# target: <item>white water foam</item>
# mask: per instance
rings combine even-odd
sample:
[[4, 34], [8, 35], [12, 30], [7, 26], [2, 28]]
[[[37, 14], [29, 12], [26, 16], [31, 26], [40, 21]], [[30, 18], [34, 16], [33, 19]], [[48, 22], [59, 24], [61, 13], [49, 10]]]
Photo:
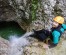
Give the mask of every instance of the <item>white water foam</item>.
[[10, 50], [9, 55], [23, 55], [23, 47], [27, 45], [29, 45], [30, 41], [29, 43], [29, 40], [27, 40], [28, 36], [34, 33], [32, 32], [30, 32], [23, 35], [23, 36], [19, 38], [15, 35], [16, 36], [11, 36], [12, 38], [11, 37], [10, 42], [11, 46], [10, 44], [10, 49], [9, 52]]

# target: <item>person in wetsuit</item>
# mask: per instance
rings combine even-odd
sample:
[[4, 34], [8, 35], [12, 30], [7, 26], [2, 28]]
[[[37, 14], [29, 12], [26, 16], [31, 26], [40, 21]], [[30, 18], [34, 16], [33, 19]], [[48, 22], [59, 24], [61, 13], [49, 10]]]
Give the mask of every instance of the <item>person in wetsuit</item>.
[[34, 30], [35, 35], [36, 33], [37, 38], [41, 40], [42, 41], [46, 40], [48, 37], [52, 40], [52, 44], [54, 47], [57, 46], [58, 42], [59, 43], [60, 38], [62, 34], [65, 30], [66, 28], [66, 24], [64, 24], [64, 18], [60, 16], [58, 16], [53, 19], [53, 24], [51, 30], [51, 31], [46, 30], [44, 29], [36, 31]]

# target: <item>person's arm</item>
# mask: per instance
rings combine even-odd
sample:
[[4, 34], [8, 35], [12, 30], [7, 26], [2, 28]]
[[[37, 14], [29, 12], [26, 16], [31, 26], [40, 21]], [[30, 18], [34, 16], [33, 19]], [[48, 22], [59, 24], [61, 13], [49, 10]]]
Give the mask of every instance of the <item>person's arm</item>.
[[62, 24], [63, 27], [66, 31], [66, 24]]
[[53, 31], [52, 34], [53, 39], [52, 42], [54, 44], [52, 44], [54, 47], [57, 46], [58, 43], [60, 38], [60, 33], [57, 31]]

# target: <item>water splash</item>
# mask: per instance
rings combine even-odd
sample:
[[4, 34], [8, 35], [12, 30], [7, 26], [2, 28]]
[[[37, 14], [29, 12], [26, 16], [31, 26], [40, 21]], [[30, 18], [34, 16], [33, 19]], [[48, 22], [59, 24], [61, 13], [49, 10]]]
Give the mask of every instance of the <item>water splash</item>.
[[23, 47], [30, 44], [29, 40], [26, 38], [30, 35], [34, 33], [32, 32], [30, 32], [25, 34], [19, 38], [16, 36], [10, 36], [13, 38], [10, 39], [11, 45], [10, 44], [10, 49], [9, 52], [10, 50], [9, 55], [23, 55]]

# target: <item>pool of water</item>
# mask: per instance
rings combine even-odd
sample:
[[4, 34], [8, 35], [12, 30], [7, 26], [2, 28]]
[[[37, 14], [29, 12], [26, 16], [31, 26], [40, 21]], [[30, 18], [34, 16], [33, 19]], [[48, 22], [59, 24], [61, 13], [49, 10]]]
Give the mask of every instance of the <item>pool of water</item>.
[[19, 37], [23, 35], [26, 31], [21, 28], [17, 22], [13, 21], [8, 22], [4, 21], [0, 21], [0, 36], [6, 39], [9, 39], [9, 37], [14, 35], [19, 36]]

